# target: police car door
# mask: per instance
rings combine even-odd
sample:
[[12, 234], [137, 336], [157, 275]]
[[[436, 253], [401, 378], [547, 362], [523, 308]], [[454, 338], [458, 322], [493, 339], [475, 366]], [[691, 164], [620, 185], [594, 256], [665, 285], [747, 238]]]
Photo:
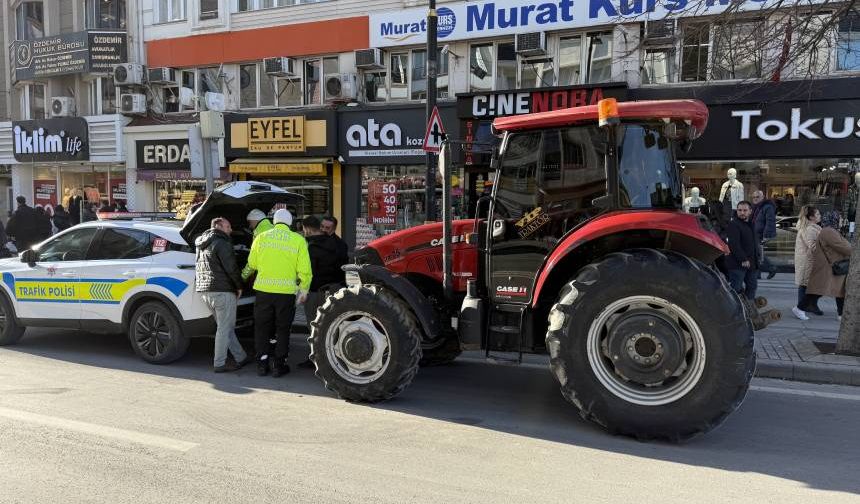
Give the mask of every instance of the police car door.
[[152, 250], [152, 235], [144, 230], [114, 226], [103, 226], [89, 254], [86, 263], [80, 270], [80, 281], [82, 286], [81, 309], [82, 325], [88, 320], [109, 321], [121, 324], [124, 301], [137, 292], [145, 288], [147, 277], [151, 266]]
[[79, 280], [80, 270], [85, 263], [85, 258], [97, 233], [97, 227], [82, 227], [72, 229], [55, 236], [38, 247], [39, 259], [33, 267], [10, 273], [4, 273], [4, 281], [14, 293], [17, 314], [19, 318], [41, 320], [63, 320], [70, 321], [68, 327], [78, 327], [81, 312], [80, 303], [82, 292]]

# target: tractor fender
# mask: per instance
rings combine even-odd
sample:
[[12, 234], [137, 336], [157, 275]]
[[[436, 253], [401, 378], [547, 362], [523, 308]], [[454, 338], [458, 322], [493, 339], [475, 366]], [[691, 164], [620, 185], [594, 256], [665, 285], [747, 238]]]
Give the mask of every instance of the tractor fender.
[[388, 288], [403, 299], [411, 309], [425, 334], [425, 339], [431, 341], [437, 339], [441, 334], [440, 322], [434, 312], [431, 301], [414, 285], [404, 277], [387, 269], [383, 266], [364, 264], [349, 264], [342, 267], [347, 274], [357, 273], [362, 283], [379, 285]]
[[585, 244], [610, 235], [639, 230], [666, 231], [666, 238], [660, 248], [673, 250], [706, 263], [711, 263], [719, 257], [729, 253], [728, 246], [719, 235], [707, 228], [697, 215], [684, 213], [677, 211], [653, 210], [612, 212], [599, 217], [572, 231], [561, 240], [544, 262], [536, 280], [532, 303], [536, 306], [540, 298], [541, 292], [551, 275], [563, 273], [569, 275], [575, 272], [555, 271], [556, 267], [571, 253]]

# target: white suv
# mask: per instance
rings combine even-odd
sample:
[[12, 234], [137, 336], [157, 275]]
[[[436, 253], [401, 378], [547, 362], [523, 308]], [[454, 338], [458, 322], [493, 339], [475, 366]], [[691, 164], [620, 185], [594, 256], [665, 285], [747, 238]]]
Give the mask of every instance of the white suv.
[[[229, 219], [235, 231], [233, 238], [241, 268], [246, 260], [252, 237], [245, 229], [245, 216], [254, 207], [268, 213], [275, 205], [301, 206], [302, 197], [269, 184], [254, 182], [233, 182], [220, 187], [182, 223], [178, 221], [134, 221], [134, 213], [123, 215], [126, 220], [103, 220], [84, 223], [63, 231], [14, 258], [0, 260], [0, 345], [15, 344], [28, 326], [76, 328], [93, 332], [126, 333], [135, 352], [147, 362], [167, 363], [182, 357], [188, 348], [190, 337], [214, 335], [214, 320], [195, 288], [195, 257], [192, 240], [209, 227], [210, 219], [221, 216]], [[250, 323], [254, 297], [249, 295], [239, 301], [238, 325]]]

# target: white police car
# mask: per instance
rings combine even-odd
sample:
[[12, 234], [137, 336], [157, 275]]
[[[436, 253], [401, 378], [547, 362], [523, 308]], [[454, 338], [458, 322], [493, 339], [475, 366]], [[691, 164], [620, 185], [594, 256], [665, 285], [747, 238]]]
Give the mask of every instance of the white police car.
[[[185, 355], [191, 337], [214, 335], [214, 322], [210, 312], [195, 289], [195, 257], [192, 240], [208, 228], [212, 217], [225, 217], [232, 222], [241, 267], [246, 259], [252, 236], [244, 231], [246, 214], [255, 207], [267, 212], [277, 204], [296, 209], [302, 197], [269, 184], [256, 182], [233, 182], [220, 187], [182, 223], [178, 221], [141, 221], [134, 218], [136, 214], [113, 214], [114, 219], [83, 223], [55, 235], [17, 257], [0, 260], [0, 345], [16, 344], [29, 326], [75, 328], [95, 332], [127, 334], [134, 350], [144, 360], [154, 363], [168, 363]], [[249, 321], [254, 297], [245, 295], [239, 302], [239, 321]]]

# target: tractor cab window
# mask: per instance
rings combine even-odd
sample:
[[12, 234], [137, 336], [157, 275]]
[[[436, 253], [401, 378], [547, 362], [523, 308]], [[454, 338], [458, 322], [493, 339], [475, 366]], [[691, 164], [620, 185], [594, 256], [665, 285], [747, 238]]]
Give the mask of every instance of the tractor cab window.
[[620, 159], [619, 165], [620, 201], [621, 206], [627, 208], [679, 208], [681, 200], [681, 188], [678, 173], [676, 168], [672, 143], [664, 136], [659, 128], [639, 125], [624, 125], [619, 151]]

